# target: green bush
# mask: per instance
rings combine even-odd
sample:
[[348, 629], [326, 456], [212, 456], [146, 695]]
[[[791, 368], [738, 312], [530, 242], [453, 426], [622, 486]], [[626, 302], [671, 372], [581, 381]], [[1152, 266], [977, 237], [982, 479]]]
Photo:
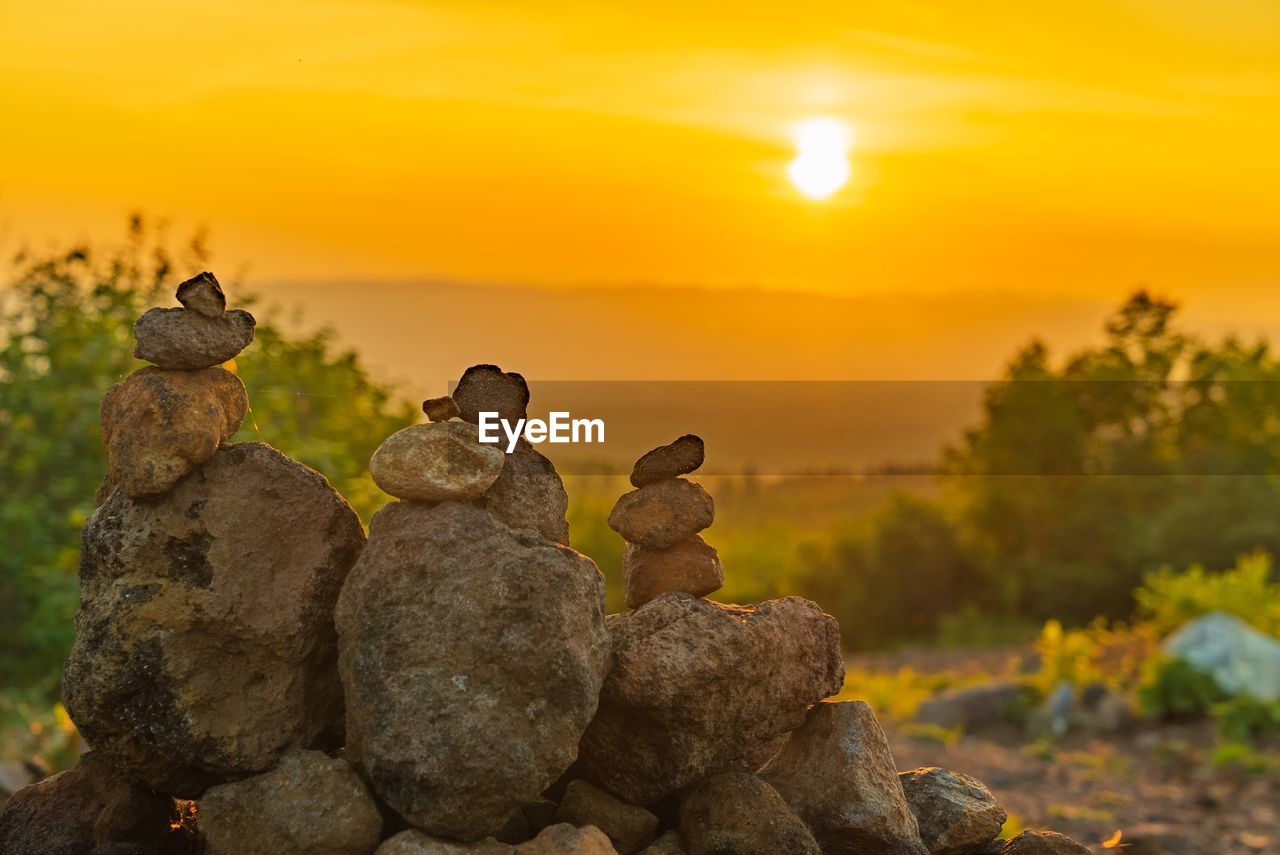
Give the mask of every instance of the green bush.
[[1212, 676], [1193, 667], [1182, 659], [1154, 656], [1148, 664], [1147, 675], [1139, 689], [1139, 697], [1144, 711], [1149, 715], [1163, 717], [1186, 717], [1207, 715], [1219, 704], [1230, 699]]
[[1165, 567], [1147, 576], [1142, 587], [1134, 591], [1139, 615], [1162, 635], [1172, 632], [1190, 620], [1213, 611], [1224, 611], [1234, 614], [1261, 632], [1280, 637], [1280, 582], [1275, 581], [1271, 556], [1261, 551], [1239, 558], [1232, 569], [1217, 573], [1206, 571], [1202, 565], [1194, 565], [1182, 572]]

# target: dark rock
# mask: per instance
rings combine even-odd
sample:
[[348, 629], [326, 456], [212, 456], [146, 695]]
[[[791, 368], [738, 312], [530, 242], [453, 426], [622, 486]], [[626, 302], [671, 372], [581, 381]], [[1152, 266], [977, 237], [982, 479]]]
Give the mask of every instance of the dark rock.
[[234, 358], [253, 342], [256, 322], [251, 314], [242, 310], [233, 310], [212, 318], [184, 308], [153, 308], [144, 313], [134, 325], [136, 344], [134, 356], [165, 369], [176, 370], [198, 370], [220, 365]]
[[664, 550], [655, 550], [629, 543], [624, 549], [622, 559], [626, 603], [629, 608], [638, 608], [665, 592], [682, 592], [701, 597], [711, 594], [723, 585], [724, 571], [716, 549], [709, 544], [699, 535], [694, 535]]
[[725, 852], [737, 855], [776, 855], [783, 852], [792, 855], [821, 855], [821, 851], [811, 832], [774, 789], [754, 775], [744, 772], [728, 772], [704, 780], [692, 787], [682, 800], [679, 813], [680, 832], [689, 855], [720, 855]]
[[569, 541], [569, 526], [567, 515], [569, 500], [561, 479], [551, 462], [522, 438], [512, 453], [503, 455], [505, 460], [500, 474], [480, 499], [480, 504], [499, 520], [512, 527], [533, 529], [552, 542], [567, 545]]
[[237, 432], [250, 405], [244, 383], [235, 375], [217, 366], [199, 371], [167, 371], [151, 366], [140, 369], [109, 389], [101, 401], [102, 438], [108, 452], [109, 472], [106, 479], [133, 498], [160, 495], [201, 463], [206, 461]]
[[530, 831], [534, 834], [551, 825], [555, 824], [558, 807], [556, 803], [546, 798], [539, 798], [522, 806], [521, 811], [527, 821]]
[[922, 703], [915, 716], [917, 722], [948, 729], [959, 728], [970, 731], [992, 724], [1009, 721], [1024, 702], [1023, 688], [1011, 683], [999, 683], [971, 688], [951, 691]]
[[1060, 834], [1052, 832], [1024, 831], [1006, 842], [1000, 855], [1089, 855], [1090, 849]]
[[148, 846], [129, 843], [111, 843], [101, 846], [95, 847], [90, 855], [163, 855], [160, 851]]
[[816, 704], [801, 727], [792, 733], [776, 757], [759, 773], [809, 826], [825, 853], [884, 853], [888, 855], [925, 855], [928, 851], [921, 841], [917, 822], [909, 807], [886, 738], [869, 706], [861, 701]]
[[348, 758], [362, 768], [378, 795], [416, 826], [434, 835], [471, 841], [495, 833], [521, 805], [531, 802], [573, 762], [578, 740], [594, 712], [608, 662], [608, 639], [603, 620], [603, 578], [591, 560], [526, 530], [508, 528], [481, 509], [468, 505], [395, 503], [382, 508], [373, 518], [369, 543], [345, 585], [336, 612], [341, 651], [340, 666], [346, 694]]
[[159, 500], [138, 503], [117, 490], [89, 519], [84, 528], [80, 570], [81, 607], [76, 620], [76, 643], [64, 671], [66, 707], [86, 740], [104, 755], [157, 790], [195, 798], [211, 785], [265, 771], [288, 751], [338, 743], [342, 728], [342, 697], [336, 671], [336, 636], [331, 616], [341, 584], [365, 541], [359, 518], [321, 475], [264, 444], [226, 446]]
[[908, 803], [918, 822], [921, 839], [932, 855], [966, 855], [980, 851], [999, 835], [1007, 815], [984, 785], [969, 776], [934, 767], [902, 772], [899, 776]]
[[675, 829], [667, 831], [652, 844], [641, 851], [639, 855], [686, 855], [687, 851], [679, 834]]
[[660, 481], [677, 477], [697, 470], [704, 461], [705, 450], [703, 440], [696, 435], [688, 434], [678, 438], [671, 443], [651, 450], [638, 459], [629, 478], [633, 486], [640, 487]]
[[489, 364], [479, 364], [465, 370], [451, 396], [458, 406], [462, 420], [479, 424], [479, 412], [496, 412], [500, 418], [509, 422], [514, 427], [518, 421], [526, 418], [530, 395], [526, 381], [519, 373], [504, 372], [497, 366]]
[[710, 526], [714, 520], [714, 504], [710, 495], [699, 485], [684, 479], [670, 479], [646, 486], [625, 494], [619, 499], [608, 519], [608, 525], [628, 542], [659, 550], [670, 548], [680, 541], [689, 538]]
[[217, 318], [224, 314], [226, 306], [225, 295], [215, 276], [209, 272], [204, 272], [179, 284], [176, 294], [177, 299], [184, 308], [209, 318]]
[[504, 467], [506, 456], [499, 448], [479, 442], [477, 427], [464, 421], [413, 425], [389, 436], [374, 453], [369, 465], [370, 474], [380, 489], [398, 498], [421, 502], [466, 501], [477, 497], [492, 485]]
[[169, 823], [175, 809], [170, 799], [156, 794], [123, 775], [95, 751], [83, 756], [77, 767], [21, 789], [0, 808], [0, 851], [6, 855], [45, 855], [60, 848], [78, 848], [87, 853], [97, 845], [115, 842], [129, 842], [163, 848], [174, 836]]
[[579, 762], [586, 777], [631, 803], [647, 805], [716, 771], [803, 722], [808, 706], [841, 690], [844, 674], [838, 625], [814, 603], [794, 596], [747, 607], [713, 603], [680, 593], [665, 594], [633, 612], [609, 617], [614, 664], [600, 697], [600, 709], [582, 741]]
[[199, 823], [208, 845], [207, 855], [369, 855], [381, 842], [382, 817], [366, 786], [346, 762], [317, 751], [301, 751], [286, 756], [272, 772], [211, 788], [199, 802]]
[[423, 411], [428, 417], [431, 422], [446, 422], [453, 418], [459, 417], [461, 412], [458, 406], [451, 396], [446, 396], [424, 400], [422, 404]]
[[556, 816], [556, 820], [576, 826], [595, 826], [605, 833], [621, 855], [631, 855], [653, 841], [658, 825], [658, 818], [648, 810], [622, 802], [586, 781], [576, 780], [570, 783]]

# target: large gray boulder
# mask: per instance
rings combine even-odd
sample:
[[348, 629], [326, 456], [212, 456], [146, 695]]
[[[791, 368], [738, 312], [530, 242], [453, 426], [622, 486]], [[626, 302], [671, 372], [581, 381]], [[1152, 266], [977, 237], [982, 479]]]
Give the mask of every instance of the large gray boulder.
[[117, 489], [84, 526], [75, 645], [64, 670], [64, 695], [68, 711], [90, 746], [158, 791], [197, 798], [207, 786], [266, 771], [290, 750], [340, 743], [342, 728], [342, 696], [336, 668], [337, 642], [332, 615], [339, 591], [365, 540], [359, 518], [321, 475], [264, 444], [252, 443], [226, 446], [157, 501], [134, 501]]
[[816, 704], [801, 727], [792, 733], [780, 751], [760, 772], [760, 776], [775, 788], [796, 813], [810, 826], [824, 853], [842, 855], [926, 855], [928, 851], [921, 841], [918, 824], [907, 802], [887, 741], [870, 707], [862, 701]]
[[603, 613], [604, 579], [591, 560], [525, 529], [512, 529], [475, 506], [447, 502], [435, 506], [395, 502], [373, 517], [369, 543], [342, 591], [336, 613], [340, 645], [340, 666], [347, 706], [347, 751], [382, 799], [417, 827], [436, 836], [472, 841], [496, 833], [520, 806], [533, 801], [573, 763], [579, 738], [594, 714], [608, 663], [609, 648]]
[[841, 690], [844, 673], [837, 622], [811, 601], [791, 596], [752, 607], [713, 603], [682, 593], [667, 593], [632, 612], [609, 617], [614, 663], [600, 698], [600, 709], [582, 741], [580, 761], [585, 776], [632, 804], [648, 804], [714, 773], [803, 722], [808, 706]]
[[1210, 675], [1223, 691], [1232, 696], [1248, 695], [1265, 702], [1280, 700], [1280, 641], [1259, 632], [1235, 615], [1224, 612], [1213, 612], [1190, 621], [1164, 641], [1163, 650], [1166, 655], [1183, 660], [1196, 669]]

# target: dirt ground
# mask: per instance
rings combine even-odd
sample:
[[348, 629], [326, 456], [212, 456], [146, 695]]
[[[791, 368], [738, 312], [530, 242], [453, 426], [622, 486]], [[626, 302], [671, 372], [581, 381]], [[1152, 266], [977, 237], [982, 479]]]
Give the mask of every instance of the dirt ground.
[[[978, 735], [964, 735], [949, 744], [913, 735], [910, 724], [884, 723], [899, 769], [938, 765], [971, 775], [986, 784], [1019, 828], [1049, 828], [1066, 834], [1102, 853], [1119, 851], [1131, 855], [1249, 855], [1280, 852], [1280, 772], [1248, 770], [1212, 761], [1217, 738], [1212, 722], [1181, 724], [1137, 724], [1132, 731], [1106, 740], [1071, 734], [1051, 745], [1029, 744], [1022, 732], [1012, 727]], [[856, 667], [896, 669], [907, 665], [917, 670], [987, 668], [1009, 660], [1009, 650], [972, 657], [953, 653], [903, 654], [857, 658]], [[1101, 844], [1119, 830], [1124, 847], [1105, 849]]]

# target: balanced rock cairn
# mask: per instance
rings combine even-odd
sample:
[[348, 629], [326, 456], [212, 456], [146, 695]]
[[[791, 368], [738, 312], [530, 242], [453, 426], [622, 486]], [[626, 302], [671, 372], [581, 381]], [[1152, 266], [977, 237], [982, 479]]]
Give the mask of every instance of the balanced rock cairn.
[[698, 534], [714, 521], [714, 505], [712, 499], [701, 486], [680, 477], [701, 468], [705, 454], [704, 440], [695, 435], [684, 435], [669, 444], [646, 453], [635, 464], [629, 480], [637, 489], [620, 497], [607, 522], [627, 542], [622, 559], [626, 605], [636, 609], [665, 592], [682, 591], [701, 598], [718, 590], [725, 579], [717, 551]]
[[510, 422], [524, 417], [530, 393], [522, 377], [487, 364], [467, 369], [451, 395], [423, 403], [429, 421], [392, 434], [369, 461], [375, 483], [397, 499], [374, 514], [367, 543], [356, 515], [320, 475], [261, 443], [227, 445], [249, 406], [243, 384], [221, 365], [252, 339], [252, 317], [227, 311], [217, 280], [207, 273], [179, 287], [183, 309], [152, 310], [137, 323], [138, 353], [158, 361], [114, 386], [103, 400], [103, 432], [111, 460], [99, 507], [84, 526], [77, 641], [65, 671], [66, 705], [91, 748], [76, 768], [18, 791], [0, 809], [0, 854], [9, 855], [769, 855], [848, 853], [903, 855], [1078, 855], [1089, 850], [1057, 835], [1027, 831], [1007, 843], [995, 840], [1006, 815], [981, 783], [939, 768], [898, 774], [883, 733], [866, 703], [829, 701], [844, 685], [839, 628], [814, 602], [792, 596], [748, 607], [706, 601], [724, 578], [718, 556], [697, 534], [713, 522], [712, 499], [686, 476], [703, 463], [702, 440], [686, 436], [641, 458], [610, 522], [628, 539], [627, 594], [633, 610], [605, 618], [603, 577], [590, 559], [568, 548], [567, 495], [552, 464], [525, 442], [509, 453], [479, 442], [478, 413], [495, 411]]

